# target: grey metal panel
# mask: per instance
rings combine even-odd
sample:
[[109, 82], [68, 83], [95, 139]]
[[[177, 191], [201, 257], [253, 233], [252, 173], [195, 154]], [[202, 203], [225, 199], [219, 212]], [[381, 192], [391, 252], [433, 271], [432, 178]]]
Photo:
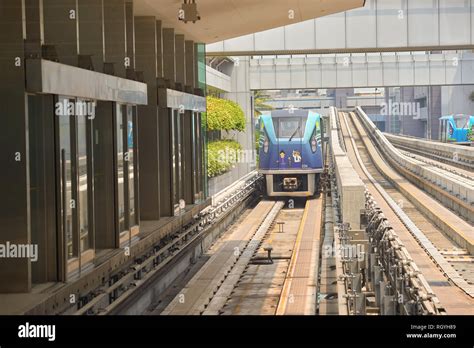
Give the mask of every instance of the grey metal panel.
[[110, 101], [141, 105], [147, 104], [147, 84], [87, 70], [46, 60], [32, 59], [26, 59], [27, 73], [27, 88], [29, 92], [69, 96], [95, 100]]
[[258, 61], [256, 60], [251, 60], [250, 62], [249, 71], [250, 77], [249, 79], [250, 89], [258, 90], [256, 89], [262, 89], [260, 83], [260, 69], [258, 65]]
[[[25, 68], [23, 64], [15, 66], [13, 57], [18, 57], [23, 63], [24, 59], [24, 35], [21, 2], [16, 0], [5, 0], [0, 2], [0, 63], [0, 99], [3, 133], [0, 139], [0, 164], [2, 168], [2, 180], [0, 180], [0, 190], [2, 197], [0, 204], [0, 222], [1, 226], [0, 243], [4, 244], [8, 241], [17, 244], [31, 244], [30, 215], [29, 146], [28, 131], [28, 117], [24, 81]], [[31, 288], [31, 263], [29, 258], [8, 258], [2, 257], [0, 261], [0, 292], [28, 292]]]
[[411, 56], [399, 56], [398, 59], [399, 59], [398, 66], [400, 71], [399, 74], [399, 81], [400, 85], [413, 85], [414, 83], [414, 63]]
[[116, 76], [125, 77], [126, 75], [125, 67], [126, 47], [125, 0], [104, 0], [104, 33], [105, 55], [104, 60], [105, 62], [114, 64], [114, 73]]
[[461, 61], [461, 65], [462, 83], [465, 84], [470, 84], [474, 83], [474, 60], [470, 59], [471, 60], [463, 60]]
[[418, 85], [428, 85], [430, 84], [430, 80], [429, 61], [424, 55], [414, 55], [414, 62], [415, 80], [415, 84]]
[[[163, 43], [162, 22], [158, 20], [155, 23], [155, 27], [156, 43], [155, 47], [156, 53], [156, 77], [160, 78], [164, 77], [163, 56]], [[136, 37], [137, 41], [138, 37]]]
[[194, 41], [190, 41], [189, 40], [185, 41], [185, 49], [186, 61], [185, 66], [186, 82], [185, 84], [193, 89], [196, 87], [195, 84], [195, 60], [196, 58], [194, 49], [195, 49]]
[[178, 34], [180, 35], [175, 35], [175, 56], [176, 82], [181, 84], [182, 87], [184, 87], [186, 78], [185, 77], [185, 67], [186, 63], [185, 58], [185, 40], [184, 35]]
[[206, 112], [206, 98], [174, 90], [167, 89], [167, 107], [169, 108], [183, 110], [187, 110], [199, 112]]
[[95, 71], [103, 72], [104, 54], [104, 37], [103, 32], [104, 28], [103, 17], [103, 5], [102, 1], [92, 0], [83, 0], [78, 3], [78, 7], [80, 15], [79, 18], [79, 50], [81, 55], [91, 55], [93, 66]]
[[164, 78], [168, 80], [174, 85], [176, 77], [175, 56], [175, 30], [172, 28], [162, 28], [163, 56], [163, 74]]
[[260, 65], [260, 61], [259, 64], [260, 68], [259, 81], [261, 88], [265, 89], [276, 85], [276, 79], [275, 81], [276, 76], [275, 72], [276, 66], [273, 64], [269, 64], [273, 62], [272, 60], [269, 60], [268, 64]]
[[350, 57], [346, 56], [347, 57], [338, 57], [336, 58], [337, 80], [337, 85], [340, 86], [351, 86], [352, 84], [352, 70], [350, 64]]
[[44, 44], [54, 46], [57, 53], [59, 61], [62, 63], [77, 66], [78, 64], [78, 33], [77, 18], [70, 18], [69, 14], [71, 10], [77, 12], [77, 0], [65, 0], [61, 1], [53, 0], [43, 0]]
[[322, 84], [328, 87], [337, 87], [337, 72], [335, 58], [323, 58], [321, 59], [322, 65]]
[[253, 34], [216, 43], [208, 46], [207, 51], [208, 55], [252, 55], [295, 54], [343, 52], [366, 52], [387, 51], [395, 47], [400, 50], [423, 51], [449, 49], [467, 49], [474, 48], [473, 36], [474, 38], [474, 16], [471, 0], [367, 0], [365, 7], [314, 19], [315, 40], [312, 40], [311, 21], [294, 24], [284, 27], [285, 36], [282, 33], [283, 27], [260, 33]]
[[265, 31], [259, 33], [255, 33], [255, 46], [262, 50], [277, 49], [285, 49], [284, 45], [285, 41], [285, 31], [284, 27], [279, 27], [281, 28], [277, 28]]
[[368, 55], [367, 60], [368, 58], [368, 85], [371, 86], [383, 86], [383, 71], [381, 63], [381, 57], [379, 56], [374, 56]]
[[[224, 51], [248, 50], [252, 51], [255, 50], [254, 42], [255, 38], [254, 34], [250, 34], [230, 40], [228, 40], [224, 41], [222, 45], [224, 49]], [[207, 52], [207, 47], [206, 50]]]
[[433, 45], [437, 45], [439, 41], [439, 20], [437, 4], [439, 0], [426, 0], [424, 1], [408, 1], [408, 18], [409, 44], [411, 46]]
[[[320, 49], [336, 48], [345, 46], [345, 14], [343, 13], [341, 14], [335, 14], [328, 16], [323, 17], [315, 20], [316, 24], [316, 47]], [[300, 35], [304, 35], [304, 33], [300, 33]]]
[[353, 56], [352, 59], [352, 68], [353, 72], [352, 73], [353, 83], [354, 85], [363, 87], [368, 85], [368, 75], [366, 58], [365, 54], [360, 56]]
[[289, 73], [288, 59], [286, 58], [281, 58], [279, 59], [275, 59], [275, 70], [276, 76], [275, 80], [277, 89], [278, 88], [286, 88], [283, 86], [291, 86], [291, 76]]
[[399, 84], [399, 79], [398, 64], [397, 57], [394, 53], [393, 55], [382, 55], [383, 73], [383, 79], [384, 85], [395, 86]]
[[430, 80], [431, 84], [441, 85], [446, 83], [445, 64], [447, 63], [440, 57], [436, 57], [438, 58], [430, 59], [429, 63], [430, 65]]
[[407, 17], [406, 0], [384, 0], [382, 1], [377, 1], [377, 47], [403, 47], [408, 45], [407, 37]]
[[[304, 49], [312, 46], [315, 42], [315, 20], [309, 20], [296, 24], [285, 27], [285, 35], [284, 39], [286, 49]], [[301, 35], [301, 31], [305, 33], [305, 35]]]
[[294, 58], [290, 59], [290, 67], [289, 71], [291, 75], [291, 84], [292, 88], [298, 88], [298, 85], [302, 85], [306, 88], [306, 70], [305, 59], [303, 58]]
[[209, 44], [206, 46], [206, 50], [216, 51], [220, 51], [220, 52], [224, 51], [224, 42], [226, 41], [220, 41], [222, 42], [212, 43], [214, 44]]
[[316, 88], [322, 84], [321, 82], [322, 76], [321, 66], [319, 63], [319, 58], [307, 58], [307, 66], [306, 64], [307, 70], [307, 87], [310, 88]]
[[445, 74], [446, 78], [446, 83], [458, 84], [462, 83], [461, 74], [461, 69], [459, 69], [459, 65], [461, 64], [459, 60], [459, 55], [454, 53], [447, 53], [445, 54], [446, 64], [445, 63], [446, 70]]
[[366, 5], [362, 8], [355, 9], [351, 11], [346, 12], [346, 23], [347, 27], [346, 31], [347, 35], [347, 46], [353, 48], [365, 47], [368, 45], [375, 48], [377, 39], [376, 26], [376, 21], [375, 0], [367, 0]]
[[399, 86], [447, 85], [466, 84], [474, 84], [474, 55], [468, 52], [456, 53], [423, 54], [419, 52], [404, 54], [400, 53], [394, 54], [354, 54], [347, 58], [344, 54], [336, 55], [328, 55], [316, 57], [296, 58], [250, 59], [250, 89], [289, 89], [293, 88], [370, 87]]
[[157, 29], [160, 25], [153, 16], [135, 17], [136, 50], [135, 54], [136, 68], [139, 71], [143, 71], [144, 80], [148, 89], [148, 104], [137, 108], [138, 116], [138, 135], [137, 139], [140, 158], [138, 164], [140, 176], [139, 194], [140, 212], [140, 220], [158, 220], [160, 217], [160, 210], [163, 204], [161, 199], [162, 189], [169, 188], [169, 185], [160, 185], [163, 173], [161, 163], [166, 163], [161, 157], [161, 137], [158, 136], [162, 130], [159, 124], [162, 115], [158, 111], [157, 73], [158, 59], [157, 45], [159, 41]]
[[439, 0], [440, 26], [440, 44], [448, 45], [467, 43], [472, 43], [471, 38], [471, 33], [472, 23], [470, 22], [471, 16], [471, 8], [470, 0]]

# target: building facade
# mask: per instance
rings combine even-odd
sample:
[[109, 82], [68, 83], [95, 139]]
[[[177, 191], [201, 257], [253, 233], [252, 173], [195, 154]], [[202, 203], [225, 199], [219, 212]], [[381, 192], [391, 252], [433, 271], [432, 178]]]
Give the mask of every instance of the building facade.
[[0, 8], [0, 101], [4, 132], [0, 138], [1, 181], [0, 244], [11, 252], [14, 247], [33, 246], [37, 248], [37, 261], [27, 257], [0, 257], [0, 293], [29, 292], [37, 285], [60, 282], [69, 284], [66, 290], [57, 294], [56, 301], [60, 302], [72, 293], [80, 293], [99, 283], [107, 273], [141, 252], [147, 243], [156, 242], [192, 219], [194, 214], [208, 204], [205, 160], [205, 46], [177, 33], [174, 28], [163, 26], [161, 20], [153, 16], [135, 16], [133, 0], [1, 0]]

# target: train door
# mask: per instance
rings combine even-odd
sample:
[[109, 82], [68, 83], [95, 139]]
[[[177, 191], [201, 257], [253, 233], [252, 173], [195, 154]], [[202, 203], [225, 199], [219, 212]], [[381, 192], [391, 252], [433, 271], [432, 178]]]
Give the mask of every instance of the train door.
[[82, 269], [90, 263], [94, 257], [94, 249], [91, 210], [92, 192], [93, 188], [91, 175], [92, 169], [92, 163], [91, 159], [92, 153], [92, 119], [80, 112], [78, 106], [92, 102], [71, 98], [59, 97], [57, 105], [66, 107], [62, 108], [57, 107], [56, 114], [56, 136], [58, 140], [59, 147], [58, 151], [60, 182], [59, 190], [60, 194], [60, 204], [59, 208], [60, 224], [68, 274], [80, 274]]

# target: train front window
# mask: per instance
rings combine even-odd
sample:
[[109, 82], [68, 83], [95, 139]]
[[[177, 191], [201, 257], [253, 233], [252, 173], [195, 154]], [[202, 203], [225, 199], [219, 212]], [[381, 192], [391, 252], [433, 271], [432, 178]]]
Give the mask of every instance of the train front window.
[[454, 117], [454, 120], [457, 128], [459, 129], [463, 129], [468, 128], [468, 125], [469, 117], [463, 116], [456, 116], [458, 117]]
[[304, 133], [305, 123], [305, 119], [300, 117], [289, 117], [283, 118], [275, 118], [274, 121], [275, 130], [278, 138], [284, 138], [289, 139], [302, 138]]

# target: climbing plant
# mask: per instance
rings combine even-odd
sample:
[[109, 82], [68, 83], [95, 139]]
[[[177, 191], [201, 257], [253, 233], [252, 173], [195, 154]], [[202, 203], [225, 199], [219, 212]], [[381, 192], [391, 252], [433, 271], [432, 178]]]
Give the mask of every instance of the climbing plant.
[[223, 174], [231, 169], [239, 159], [240, 153], [242, 149], [241, 145], [237, 142], [232, 140], [219, 140], [208, 143], [207, 147], [208, 151], [208, 177], [214, 177]]
[[209, 96], [207, 98], [207, 121], [208, 131], [224, 130], [227, 131], [234, 130], [239, 132], [244, 131], [246, 122], [245, 115], [241, 107], [236, 103], [232, 101]]

